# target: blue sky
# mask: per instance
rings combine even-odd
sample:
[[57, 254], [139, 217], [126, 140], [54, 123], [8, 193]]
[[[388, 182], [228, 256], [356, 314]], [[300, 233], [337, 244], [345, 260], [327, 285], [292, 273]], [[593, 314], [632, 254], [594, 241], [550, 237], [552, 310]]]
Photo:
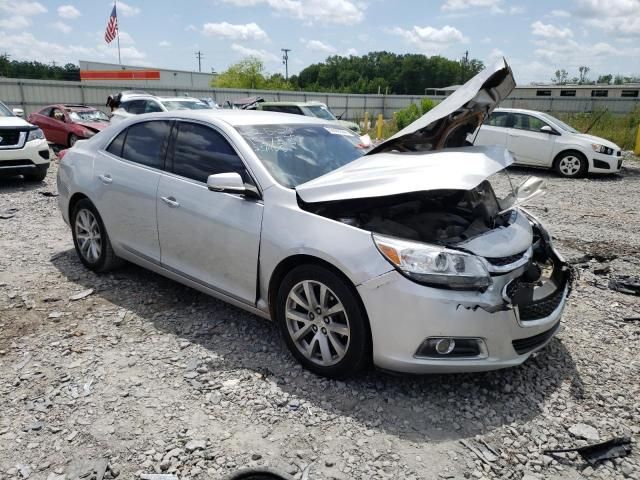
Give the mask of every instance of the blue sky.
[[[490, 62], [504, 55], [512, 66], [519, 85], [535, 81], [549, 81], [556, 69], [565, 68], [576, 77], [578, 65], [588, 65], [592, 79], [604, 73], [640, 74], [640, 0], [538, 0], [534, 1], [484, 0], [185, 0], [180, 1], [129, 0], [118, 3], [123, 63], [190, 70], [198, 69], [194, 51], [203, 51], [203, 71], [220, 71], [249, 54], [261, 56], [269, 73], [284, 72], [280, 48], [291, 48], [289, 67], [291, 74], [332, 54], [362, 54], [375, 49], [403, 53], [416, 52], [459, 59], [467, 49], [471, 57]], [[8, 53], [13, 58], [63, 63], [81, 60], [117, 61], [116, 44], [106, 45], [103, 38], [112, 3], [107, 0], [0, 0], [0, 53]]]

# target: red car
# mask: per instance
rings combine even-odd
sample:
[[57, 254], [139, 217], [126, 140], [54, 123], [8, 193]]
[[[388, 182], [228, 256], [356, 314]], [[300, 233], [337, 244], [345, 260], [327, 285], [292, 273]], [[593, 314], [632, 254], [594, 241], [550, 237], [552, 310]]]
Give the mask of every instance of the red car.
[[109, 125], [109, 117], [103, 112], [94, 108], [83, 105], [68, 105], [60, 104], [46, 107], [38, 112], [30, 114], [28, 117], [29, 122], [40, 127], [43, 131], [47, 140], [52, 143], [63, 146], [72, 147], [77, 140], [86, 139], [91, 137]]

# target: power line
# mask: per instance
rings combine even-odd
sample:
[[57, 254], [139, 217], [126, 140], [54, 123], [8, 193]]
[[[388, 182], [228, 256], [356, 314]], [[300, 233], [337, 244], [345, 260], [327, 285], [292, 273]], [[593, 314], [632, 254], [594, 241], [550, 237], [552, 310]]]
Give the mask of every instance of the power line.
[[196, 57], [198, 60], [198, 71], [201, 72], [202, 72], [201, 67], [201, 60], [204, 56], [204, 54], [200, 51], [196, 51], [198, 52], [195, 52]]
[[283, 58], [283, 63], [285, 66], [285, 80], [288, 80], [288, 58], [289, 60], [288, 54], [291, 50], [292, 49], [282, 48], [281, 50], [283, 53], [282, 60]]

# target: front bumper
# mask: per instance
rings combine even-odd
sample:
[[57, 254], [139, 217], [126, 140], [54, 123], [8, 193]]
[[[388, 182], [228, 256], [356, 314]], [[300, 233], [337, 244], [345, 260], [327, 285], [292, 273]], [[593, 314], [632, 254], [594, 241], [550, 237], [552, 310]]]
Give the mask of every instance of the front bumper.
[[[494, 370], [521, 364], [534, 352], [546, 346], [560, 329], [560, 320], [571, 288], [572, 272], [561, 257], [552, 247], [547, 233], [532, 219], [537, 232], [534, 242], [534, 260], [506, 274], [492, 276], [492, 285], [483, 292], [446, 290], [418, 284], [394, 270], [373, 279], [358, 286], [358, 291], [366, 308], [371, 328], [374, 364], [381, 369], [410, 373], [446, 373]], [[439, 338], [454, 339], [463, 344], [471, 339], [480, 345], [478, 351], [457, 356], [445, 354], [424, 355], [422, 347], [430, 340]], [[528, 284], [525, 280], [533, 263], [540, 261], [540, 255], [553, 264], [552, 274]], [[540, 298], [532, 299], [533, 290], [527, 290], [527, 286], [542, 285]]]
[[620, 150], [616, 150], [613, 155], [607, 155], [598, 153], [594, 153], [589, 163], [589, 171], [593, 173], [618, 173], [621, 169], [623, 161]]
[[25, 143], [22, 148], [0, 149], [0, 175], [14, 175], [34, 173], [42, 169], [46, 170], [50, 163], [50, 154], [48, 145], [46, 140], [35, 140]]

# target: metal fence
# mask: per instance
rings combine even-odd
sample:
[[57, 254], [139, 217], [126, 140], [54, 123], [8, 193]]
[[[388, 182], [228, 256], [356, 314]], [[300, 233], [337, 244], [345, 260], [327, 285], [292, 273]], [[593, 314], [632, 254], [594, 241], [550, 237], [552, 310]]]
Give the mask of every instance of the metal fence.
[[[393, 113], [413, 103], [418, 104], [424, 97], [439, 101], [444, 97], [396, 95], [318, 93], [312, 92], [226, 89], [199, 89], [164, 87], [160, 86], [151, 88], [131, 84], [119, 86], [91, 84], [79, 82], [0, 78], [0, 100], [12, 107], [22, 107], [27, 114], [52, 104], [83, 104], [105, 109], [106, 98], [119, 90], [130, 89], [142, 90], [161, 96], [176, 96], [187, 95], [200, 98], [212, 98], [219, 104], [258, 94], [268, 101], [317, 101], [327, 104], [334, 113], [343, 114], [343, 118], [355, 120], [361, 119], [366, 111], [373, 116], [382, 113], [385, 118], [390, 118]], [[614, 113], [627, 113], [640, 106], [640, 98], [599, 98], [509, 97], [502, 102], [501, 106], [556, 112], [589, 112], [605, 108]]]

